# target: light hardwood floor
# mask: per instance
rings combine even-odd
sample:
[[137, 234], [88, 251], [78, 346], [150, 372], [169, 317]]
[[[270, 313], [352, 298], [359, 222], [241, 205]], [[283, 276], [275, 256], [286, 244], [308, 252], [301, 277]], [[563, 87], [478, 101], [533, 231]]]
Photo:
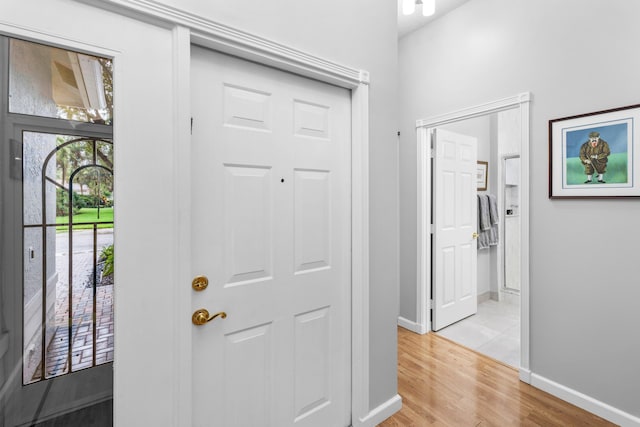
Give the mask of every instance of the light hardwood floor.
[[403, 409], [381, 424], [380, 427], [465, 426], [545, 426], [612, 426], [616, 425], [519, 381], [517, 370], [435, 334], [420, 335], [398, 327], [398, 388], [403, 400]]

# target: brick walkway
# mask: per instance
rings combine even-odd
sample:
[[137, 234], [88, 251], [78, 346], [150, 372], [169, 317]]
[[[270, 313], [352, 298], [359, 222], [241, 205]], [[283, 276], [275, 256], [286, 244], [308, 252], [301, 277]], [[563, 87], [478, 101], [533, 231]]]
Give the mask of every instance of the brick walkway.
[[[94, 366], [93, 288], [88, 280], [93, 269], [93, 250], [73, 250], [73, 268], [72, 317], [71, 328], [69, 328], [69, 304], [68, 253], [59, 252], [55, 255], [58, 275], [55, 322], [47, 331], [46, 378], [62, 375], [70, 370], [73, 372]], [[96, 288], [95, 365], [106, 363], [113, 360], [114, 337], [113, 302], [113, 285], [101, 285]], [[112, 233], [100, 231], [98, 242], [98, 252], [113, 241]], [[41, 376], [41, 363], [34, 372], [32, 379], [37, 381]], [[88, 231], [84, 237], [92, 239], [92, 232]], [[71, 357], [69, 357], [69, 338], [71, 334]], [[76, 238], [81, 233], [75, 232], [74, 243]], [[66, 237], [58, 235], [62, 240]]]

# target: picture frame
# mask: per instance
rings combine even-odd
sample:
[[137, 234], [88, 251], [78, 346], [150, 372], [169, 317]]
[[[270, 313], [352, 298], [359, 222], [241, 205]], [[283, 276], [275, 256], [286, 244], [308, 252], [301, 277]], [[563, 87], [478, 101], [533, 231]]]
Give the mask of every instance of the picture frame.
[[488, 161], [477, 161], [477, 191], [486, 191], [488, 184]]
[[640, 175], [635, 167], [640, 165], [640, 159], [635, 124], [640, 123], [640, 104], [549, 120], [549, 199], [575, 199], [640, 197]]

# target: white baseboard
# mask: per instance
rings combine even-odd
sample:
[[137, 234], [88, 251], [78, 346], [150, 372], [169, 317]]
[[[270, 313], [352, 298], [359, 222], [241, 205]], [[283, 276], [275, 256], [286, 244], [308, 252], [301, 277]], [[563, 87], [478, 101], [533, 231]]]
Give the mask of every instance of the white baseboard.
[[487, 301], [491, 299], [491, 292], [488, 291], [477, 295], [477, 303], [480, 304]]
[[370, 411], [368, 415], [365, 417], [355, 421], [352, 427], [372, 427], [376, 426], [397, 412], [402, 408], [402, 399], [400, 395], [397, 394], [387, 401]]
[[519, 380], [528, 384], [531, 384], [531, 371], [527, 369], [524, 369], [520, 367], [519, 370]]
[[532, 372], [530, 384], [535, 387], [547, 392], [561, 399], [623, 427], [640, 427], [640, 418], [631, 414], [625, 412], [577, 391], [538, 375]]
[[399, 316], [398, 319], [398, 325], [406, 329], [421, 335], [426, 334], [428, 331], [425, 325], [422, 325]]

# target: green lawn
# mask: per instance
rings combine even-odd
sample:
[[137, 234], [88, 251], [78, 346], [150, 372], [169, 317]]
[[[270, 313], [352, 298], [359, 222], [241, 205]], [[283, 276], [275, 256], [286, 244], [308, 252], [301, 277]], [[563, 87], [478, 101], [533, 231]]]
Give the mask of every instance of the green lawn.
[[[609, 160], [607, 166], [607, 171], [604, 176], [605, 181], [608, 183], [628, 183], [627, 168], [627, 153], [616, 153], [609, 156]], [[567, 158], [567, 185], [582, 185], [586, 178], [583, 165], [579, 158]], [[597, 172], [593, 178], [595, 182], [597, 178]]]
[[[98, 228], [113, 228], [113, 208], [99, 208], [100, 218], [97, 217], [98, 212], [98, 208], [84, 208], [80, 209], [79, 213], [73, 216], [72, 221], [74, 224], [88, 222], [105, 222], [107, 223], [98, 224]], [[56, 224], [67, 224], [68, 220], [68, 216], [56, 217]], [[74, 230], [81, 229], [93, 229], [92, 225], [86, 224], [88, 225], [74, 225]], [[56, 227], [57, 231], [67, 231], [68, 227], [66, 225]]]

